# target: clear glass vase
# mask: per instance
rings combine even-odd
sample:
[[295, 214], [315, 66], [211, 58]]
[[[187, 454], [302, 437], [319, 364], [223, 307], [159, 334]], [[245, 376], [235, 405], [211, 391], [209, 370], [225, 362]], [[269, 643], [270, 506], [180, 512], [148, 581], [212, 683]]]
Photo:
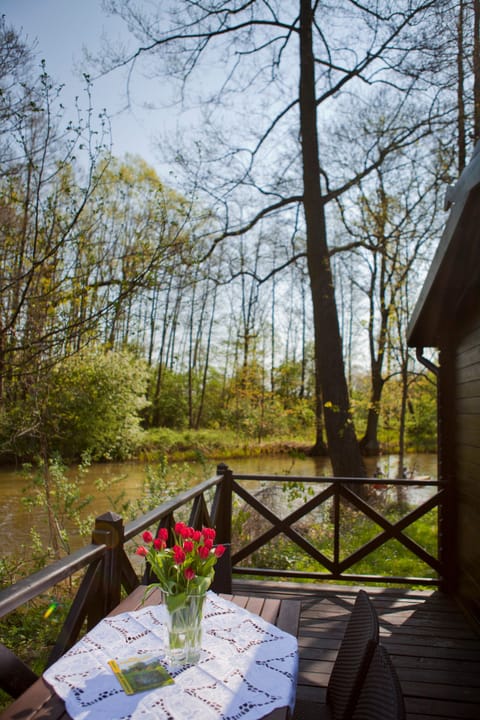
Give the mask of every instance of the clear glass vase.
[[197, 663], [200, 657], [202, 636], [202, 623], [205, 594], [195, 595], [185, 595], [179, 596], [162, 593], [162, 601], [166, 607], [165, 644], [166, 658], [169, 664], [174, 666]]

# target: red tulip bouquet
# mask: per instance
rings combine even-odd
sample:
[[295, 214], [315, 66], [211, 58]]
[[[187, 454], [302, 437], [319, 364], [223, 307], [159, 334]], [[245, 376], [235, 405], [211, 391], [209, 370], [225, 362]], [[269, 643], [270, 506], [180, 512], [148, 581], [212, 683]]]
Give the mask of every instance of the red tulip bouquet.
[[174, 541], [172, 547], [167, 547], [168, 531], [165, 527], [160, 529], [156, 538], [148, 531], [144, 532], [142, 537], [145, 544], [137, 548], [136, 554], [146, 558], [152, 569], [158, 581], [149, 585], [148, 589], [159, 587], [169, 598], [169, 609], [173, 610], [184, 603], [187, 595], [204, 595], [212, 583], [217, 559], [223, 555], [226, 548], [222, 545], [214, 545], [216, 533], [215, 529], [205, 527], [200, 531], [188, 526], [184, 523], [177, 522], [174, 529]]
[[144, 544], [136, 549], [137, 555], [145, 557], [158, 581], [150, 584], [147, 591], [158, 586], [161, 590], [167, 611], [166, 628], [166, 651], [169, 662], [175, 665], [197, 662], [200, 656], [201, 638], [201, 624], [205, 595], [213, 580], [216, 561], [223, 555], [226, 548], [222, 545], [214, 545], [216, 532], [213, 528], [204, 528], [200, 531], [188, 526], [184, 523], [177, 522], [174, 529], [174, 542], [171, 548], [167, 546], [169, 532], [166, 528], [161, 528], [155, 538], [149, 530], [143, 533]]

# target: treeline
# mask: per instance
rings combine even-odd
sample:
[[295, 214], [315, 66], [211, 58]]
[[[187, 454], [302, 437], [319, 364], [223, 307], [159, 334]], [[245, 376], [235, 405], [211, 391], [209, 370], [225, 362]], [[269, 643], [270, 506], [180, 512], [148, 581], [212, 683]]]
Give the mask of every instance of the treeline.
[[[129, 457], [143, 445], [145, 431], [156, 427], [229, 430], [260, 440], [273, 436], [301, 437], [317, 444], [323, 433], [322, 411], [335, 415], [337, 409], [325, 394], [328, 388], [317, 382], [319, 362], [327, 335], [315, 332], [310, 289], [313, 271], [300, 207], [303, 200], [299, 169], [292, 170], [299, 147], [292, 131], [280, 159], [285, 171], [258, 173], [255, 183], [238, 159], [215, 173], [185, 155], [176, 157], [183, 169], [191, 171], [183, 193], [168, 186], [142, 158], [117, 159], [111, 155], [108, 118], [91, 108], [89, 79], [85, 79], [85, 95], [73, 114], [62, 106], [62, 93], [45, 69], [38, 75], [35, 58], [19, 33], [2, 17], [0, 29], [0, 447], [1, 457], [49, 457], [54, 451], [72, 459], [88, 449], [94, 457]], [[434, 384], [411, 356], [405, 342], [407, 323], [444, 218], [438, 213], [445, 186], [463, 165], [474, 104], [467, 59], [472, 54], [472, 17], [462, 5], [463, 34], [450, 37], [436, 52], [444, 84], [433, 94], [433, 59], [425, 45], [424, 93], [388, 83], [367, 102], [349, 99], [362, 113], [345, 121], [346, 103], [324, 131], [336, 140], [324, 148], [322, 178], [327, 178], [323, 197], [329, 229], [329, 252], [352, 416], [363, 453], [377, 453], [382, 443], [397, 448], [433, 449], [435, 436]], [[448, 28], [460, 7], [443, 1], [435, 12], [426, 2], [412, 16], [412, 21]], [[455, 46], [465, 61], [461, 80], [446, 73]], [[464, 133], [453, 118], [457, 89], [461, 89]], [[268, 197], [271, 213], [255, 212], [255, 193]], [[224, 182], [224, 197], [207, 182], [213, 177]], [[270, 140], [266, 134], [253, 157], [259, 158]], [[242, 192], [229, 207], [227, 197], [241, 187]], [[374, 23], [385, 23], [380, 11]], [[395, 114], [388, 115], [395, 97]]]

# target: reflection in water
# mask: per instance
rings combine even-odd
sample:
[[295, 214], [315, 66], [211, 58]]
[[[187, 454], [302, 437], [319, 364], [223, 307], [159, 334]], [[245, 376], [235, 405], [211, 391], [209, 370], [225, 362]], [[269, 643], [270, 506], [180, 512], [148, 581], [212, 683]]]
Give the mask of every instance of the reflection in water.
[[[19, 544], [29, 545], [29, 528], [35, 528], [44, 542], [47, 541], [47, 521], [45, 508], [36, 508], [34, 512], [26, 509], [22, 503], [23, 491], [28, 483], [20, 472], [0, 470], [0, 490], [2, 501], [2, 512], [0, 516], [0, 539], [3, 555], [13, 554]], [[140, 495], [145, 477], [145, 463], [107, 463], [91, 466], [83, 481], [83, 496], [92, 495], [93, 499], [85, 512], [94, 517], [108, 510], [120, 511], [118, 507], [114, 507], [110, 495], [114, 497], [124, 492], [125, 499], [134, 500]], [[330, 461], [325, 458], [306, 458], [283, 456], [257, 456], [253, 458], [236, 458], [226, 461], [234, 472], [246, 474], [266, 474], [310, 476], [329, 476], [331, 472]], [[434, 481], [437, 477], [437, 455], [419, 454], [406, 456], [406, 468], [417, 476], [430, 476]], [[367, 470], [372, 476], [378, 465], [385, 477], [395, 476], [398, 463], [397, 456], [386, 456], [366, 460]], [[210, 461], [206, 468], [200, 463], [188, 463], [188, 474], [192, 485], [206, 477], [210, 477], [215, 473], [216, 461]], [[417, 501], [432, 493], [431, 488], [414, 488], [409, 491], [411, 499]], [[106, 481], [117, 479], [113, 490], [99, 492], [95, 482], [100, 478]], [[72, 547], [77, 548], [85, 543], [79, 536], [72, 538]], [[183, 468], [172, 464], [177, 477]]]
[[[245, 473], [280, 474], [322, 476], [330, 476], [332, 472], [330, 461], [326, 458], [292, 457], [286, 456], [258, 456], [254, 458], [235, 458], [226, 462], [234, 472]], [[433, 480], [437, 480], [437, 456], [433, 454], [413, 454], [406, 456], [405, 465], [407, 472], [412, 473], [416, 476], [428, 476]], [[368, 475], [372, 476], [379, 469], [384, 477], [395, 478], [398, 468], [398, 455], [383, 455], [375, 458], [365, 458], [365, 464]]]

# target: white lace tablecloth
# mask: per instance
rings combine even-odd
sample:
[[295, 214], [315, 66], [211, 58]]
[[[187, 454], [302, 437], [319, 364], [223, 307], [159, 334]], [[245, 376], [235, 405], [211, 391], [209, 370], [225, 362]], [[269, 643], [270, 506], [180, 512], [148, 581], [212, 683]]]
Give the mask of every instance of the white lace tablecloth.
[[294, 705], [298, 663], [297, 639], [260, 618], [209, 591], [205, 604], [201, 658], [198, 663], [177, 668], [166, 667], [174, 679], [174, 684], [133, 695], [125, 694], [108, 664], [111, 659], [120, 659], [155, 652], [162, 657], [164, 610], [163, 605], [151, 606], [105, 619], [80, 640], [74, 647], [44, 673], [44, 678], [65, 702], [68, 713], [75, 720], [126, 720], [130, 718], [145, 720], [258, 720], [276, 708]]

